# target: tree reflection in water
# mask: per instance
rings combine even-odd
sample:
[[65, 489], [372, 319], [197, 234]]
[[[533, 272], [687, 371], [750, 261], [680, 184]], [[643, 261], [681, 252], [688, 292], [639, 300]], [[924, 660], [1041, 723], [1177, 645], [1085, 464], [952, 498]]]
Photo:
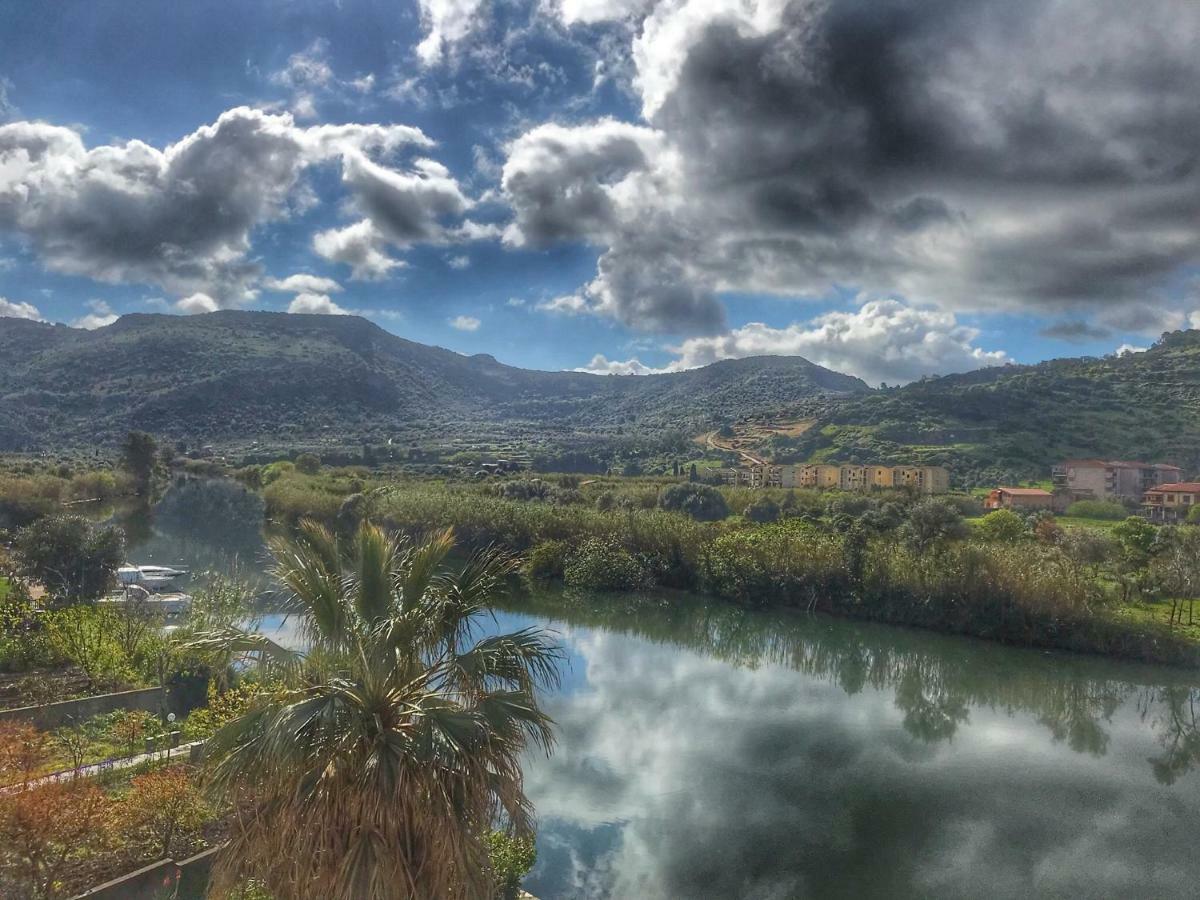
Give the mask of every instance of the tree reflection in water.
[[1123, 702], [1136, 697], [1142, 721], [1154, 731], [1165, 752], [1150, 761], [1159, 782], [1171, 784], [1200, 764], [1200, 727], [1197, 723], [1200, 687], [1189, 673], [1068, 654], [1013, 649], [976, 640], [794, 613], [751, 610], [681, 594], [599, 595], [545, 591], [515, 599], [512, 609], [581, 626], [596, 627], [690, 649], [746, 669], [773, 663], [837, 685], [850, 697], [867, 687], [892, 693], [907, 732], [925, 744], [951, 740], [975, 707], [1031, 715], [1057, 741], [1082, 754], [1103, 758], [1111, 740], [1106, 725]]

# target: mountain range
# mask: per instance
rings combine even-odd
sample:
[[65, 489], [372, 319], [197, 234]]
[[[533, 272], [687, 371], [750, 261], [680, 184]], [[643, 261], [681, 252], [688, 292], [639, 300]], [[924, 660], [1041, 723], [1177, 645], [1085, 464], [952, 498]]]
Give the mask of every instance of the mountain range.
[[1175, 462], [1193, 473], [1200, 469], [1200, 331], [1168, 333], [1147, 352], [996, 367], [879, 390], [798, 357], [758, 357], [726, 361], [674, 374], [619, 376], [528, 370], [405, 340], [359, 317], [225, 311], [191, 317], [135, 314], [93, 331], [16, 319], [0, 319], [0, 451], [111, 446], [129, 429], [143, 429], [172, 441], [287, 447], [309, 442], [316, 436], [345, 443], [468, 439], [485, 435], [541, 446], [632, 435], [695, 434], [754, 418], [811, 419], [814, 425], [800, 436], [771, 438], [763, 451], [774, 459], [941, 463], [951, 466], [961, 484], [1044, 477], [1053, 462], [1074, 455]]
[[225, 311], [190, 317], [136, 314], [91, 331], [18, 319], [0, 320], [0, 450], [112, 443], [133, 427], [167, 438], [219, 443], [255, 439], [278, 444], [332, 430], [348, 442], [470, 434], [480, 429], [566, 435], [624, 428], [693, 431], [740, 416], [782, 412], [801, 416], [823, 409], [827, 398], [869, 391], [860, 379], [830, 371], [797, 357], [768, 357], [727, 361], [677, 374], [616, 376], [530, 370], [504, 365], [487, 355], [469, 356], [405, 340], [359, 317]]

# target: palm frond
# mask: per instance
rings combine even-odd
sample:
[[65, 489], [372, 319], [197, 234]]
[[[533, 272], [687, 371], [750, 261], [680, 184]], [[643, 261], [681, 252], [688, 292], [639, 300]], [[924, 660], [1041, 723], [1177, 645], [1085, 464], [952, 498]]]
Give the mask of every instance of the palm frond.
[[379, 528], [369, 523], [363, 523], [355, 541], [355, 556], [353, 573], [351, 579], [354, 606], [360, 619], [368, 625], [372, 625], [388, 616], [392, 610], [394, 585], [396, 578], [397, 544]]
[[225, 661], [251, 662], [268, 674], [278, 676], [286, 680], [294, 680], [304, 664], [307, 654], [284, 647], [262, 633], [246, 631], [235, 626], [227, 626], [219, 629], [194, 634], [183, 646], [200, 654], [218, 657]]

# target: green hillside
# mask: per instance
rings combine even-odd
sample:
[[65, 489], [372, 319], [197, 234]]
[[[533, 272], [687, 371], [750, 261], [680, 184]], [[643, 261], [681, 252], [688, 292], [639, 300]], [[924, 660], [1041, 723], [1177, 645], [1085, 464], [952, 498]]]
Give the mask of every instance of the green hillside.
[[1047, 476], [1050, 465], [1072, 455], [1174, 462], [1193, 475], [1200, 471], [1200, 331], [1167, 334], [1148, 351], [1118, 357], [1061, 359], [1028, 366], [1009, 366], [938, 378], [839, 400], [801, 440], [778, 442], [773, 450], [780, 457], [896, 462], [914, 459], [951, 466], [962, 485], [984, 484]]
[[0, 321], [0, 451], [111, 444], [131, 428], [144, 429], [166, 439], [223, 443], [256, 440], [276, 446], [330, 434], [345, 442], [478, 436], [482, 431], [519, 439], [675, 430], [691, 434], [738, 417], [782, 411], [805, 416], [825, 408], [828, 396], [868, 391], [862, 380], [827, 370], [799, 358], [767, 357], [723, 362], [679, 374], [625, 377], [528, 370], [507, 366], [486, 355], [471, 356], [407, 341], [359, 317], [290, 315], [264, 312], [227, 311], [198, 316], [130, 315], [94, 332], [14, 319]]

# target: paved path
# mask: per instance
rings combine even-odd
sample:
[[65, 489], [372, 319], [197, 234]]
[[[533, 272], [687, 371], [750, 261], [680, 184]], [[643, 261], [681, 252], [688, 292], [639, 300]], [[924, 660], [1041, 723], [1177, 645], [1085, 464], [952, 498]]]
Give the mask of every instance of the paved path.
[[[202, 745], [204, 741], [200, 740], [183, 744], [171, 749], [138, 754], [130, 757], [108, 760], [83, 766], [77, 769], [67, 769], [31, 780], [24, 789], [36, 787], [55, 782], [70, 780], [76, 777], [93, 777], [111, 771], [121, 770], [134, 767], [150, 761], [161, 760], [165, 761], [190, 756], [192, 748]], [[0, 790], [0, 794], [10, 794], [23, 790], [20, 784], [6, 786]]]

